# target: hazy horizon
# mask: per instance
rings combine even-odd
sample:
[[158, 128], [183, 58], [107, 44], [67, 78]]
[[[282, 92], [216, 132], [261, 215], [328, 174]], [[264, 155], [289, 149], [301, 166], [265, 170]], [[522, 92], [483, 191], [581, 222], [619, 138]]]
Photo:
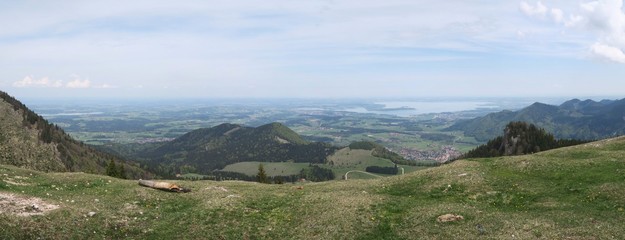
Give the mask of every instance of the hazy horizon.
[[262, 2], [244, 1], [131, 1], [47, 1], [21, 1], [0, 3], [0, 20], [5, 24], [0, 30], [0, 89], [20, 99], [286, 99], [451, 98], [495, 98], [499, 97], [542, 98], [619, 99], [625, 97], [625, 18], [623, 0], [575, 1], [569, 2], [554, 0], [532, 1], [434, 1], [430, 0], [350, 1], [292, 1], [271, 0]]

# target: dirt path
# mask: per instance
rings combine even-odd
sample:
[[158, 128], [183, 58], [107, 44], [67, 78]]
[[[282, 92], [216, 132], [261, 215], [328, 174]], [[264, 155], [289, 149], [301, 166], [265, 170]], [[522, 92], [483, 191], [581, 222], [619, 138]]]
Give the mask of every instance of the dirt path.
[[347, 178], [349, 173], [356, 172], [362, 173], [377, 177], [381, 177], [383, 176], [376, 175], [368, 172], [357, 170], [351, 170], [347, 172], [346, 171], [344, 178], [345, 180], [349, 179]]

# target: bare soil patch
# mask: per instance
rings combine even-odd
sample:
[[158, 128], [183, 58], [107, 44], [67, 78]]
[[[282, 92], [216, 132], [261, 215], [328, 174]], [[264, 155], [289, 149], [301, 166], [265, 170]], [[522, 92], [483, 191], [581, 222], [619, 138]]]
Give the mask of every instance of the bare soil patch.
[[60, 207], [57, 205], [51, 204], [44, 201], [38, 198], [32, 197], [27, 197], [17, 196], [13, 194], [9, 193], [4, 193], [0, 192], [0, 214], [7, 214], [21, 216], [43, 215], [45, 213], [52, 210], [58, 209]]

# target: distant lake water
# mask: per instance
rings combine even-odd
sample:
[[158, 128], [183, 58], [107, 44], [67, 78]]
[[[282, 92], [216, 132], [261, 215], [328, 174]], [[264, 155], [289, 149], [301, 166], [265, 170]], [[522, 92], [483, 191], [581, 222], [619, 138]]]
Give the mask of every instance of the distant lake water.
[[501, 107], [496, 102], [480, 101], [387, 101], [383, 102], [375, 102], [375, 104], [383, 106], [381, 108], [373, 109], [368, 109], [364, 107], [356, 107], [345, 109], [345, 111], [360, 113], [367, 113], [384, 114], [400, 116], [404, 117], [422, 114], [436, 113], [465, 111], [481, 109], [500, 109]]

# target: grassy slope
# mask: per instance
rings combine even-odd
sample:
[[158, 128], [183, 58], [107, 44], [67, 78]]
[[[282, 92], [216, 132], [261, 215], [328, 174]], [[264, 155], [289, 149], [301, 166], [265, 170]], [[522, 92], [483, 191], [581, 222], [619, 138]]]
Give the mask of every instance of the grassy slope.
[[[334, 153], [333, 155], [328, 158], [328, 162], [333, 162], [333, 165], [328, 165], [326, 166], [334, 171], [339, 180], [347, 171], [356, 170], [365, 171], [366, 167], [371, 166], [392, 167], [396, 164], [387, 159], [371, 156], [371, 150], [354, 149], [344, 148]], [[428, 167], [421, 167], [401, 165], [398, 166], [403, 167], [406, 173], [427, 168]], [[375, 177], [363, 174], [354, 174], [354, 178], [370, 179]]]
[[310, 163], [302, 163], [280, 162], [242, 162], [238, 163], [232, 164], [226, 166], [222, 171], [237, 172], [242, 173], [251, 176], [256, 176], [258, 172], [259, 164], [263, 164], [263, 168], [268, 176], [285, 176], [299, 174], [301, 170], [308, 167]]
[[[334, 165], [324, 164], [322, 165], [316, 164], [322, 167], [332, 169], [336, 175], [336, 179], [342, 179], [346, 172], [353, 170], [365, 171], [367, 166], [374, 166], [391, 167], [395, 165], [390, 160], [372, 156], [370, 150], [359, 150], [361, 149], [352, 150], [348, 148], [344, 148], [339, 150], [329, 157], [328, 160], [334, 162]], [[309, 163], [275, 162], [263, 162], [264, 168], [268, 176], [284, 176], [288, 175], [299, 174], [301, 170], [309, 167]], [[258, 172], [258, 165], [262, 162], [241, 162], [232, 164], [226, 166], [222, 171], [238, 172], [251, 176], [255, 176]], [[370, 179], [376, 177], [365, 174], [354, 173], [350, 174], [350, 178], [359, 179]], [[406, 173], [411, 172], [427, 168], [425, 167], [399, 165], [403, 167]]]
[[[461, 160], [445, 166], [418, 171], [403, 176], [366, 180], [352, 180], [305, 184], [301, 190], [294, 185], [266, 185], [244, 182], [214, 182], [210, 181], [178, 182], [184, 186], [192, 188], [193, 192], [186, 194], [163, 192], [137, 186], [136, 182], [80, 173], [51, 174], [0, 166], [0, 191], [26, 196], [36, 196], [62, 207], [43, 216], [23, 217], [0, 215], [0, 236], [5, 239], [18, 238], [120, 238], [124, 237], [157, 238], [225, 239], [274, 239], [278, 238], [319, 239], [451, 239], [480, 237], [475, 224], [483, 225], [486, 233], [480, 238], [511, 239], [515, 238], [576, 239], [624, 239], [625, 233], [622, 224], [625, 218], [625, 137], [531, 155], [501, 158]], [[464, 215], [464, 220], [451, 223], [437, 223], [436, 217], [448, 213]], [[15, 185], [5, 182], [6, 178], [19, 179], [27, 186]], [[90, 210], [98, 213], [92, 217], [85, 216]]]

